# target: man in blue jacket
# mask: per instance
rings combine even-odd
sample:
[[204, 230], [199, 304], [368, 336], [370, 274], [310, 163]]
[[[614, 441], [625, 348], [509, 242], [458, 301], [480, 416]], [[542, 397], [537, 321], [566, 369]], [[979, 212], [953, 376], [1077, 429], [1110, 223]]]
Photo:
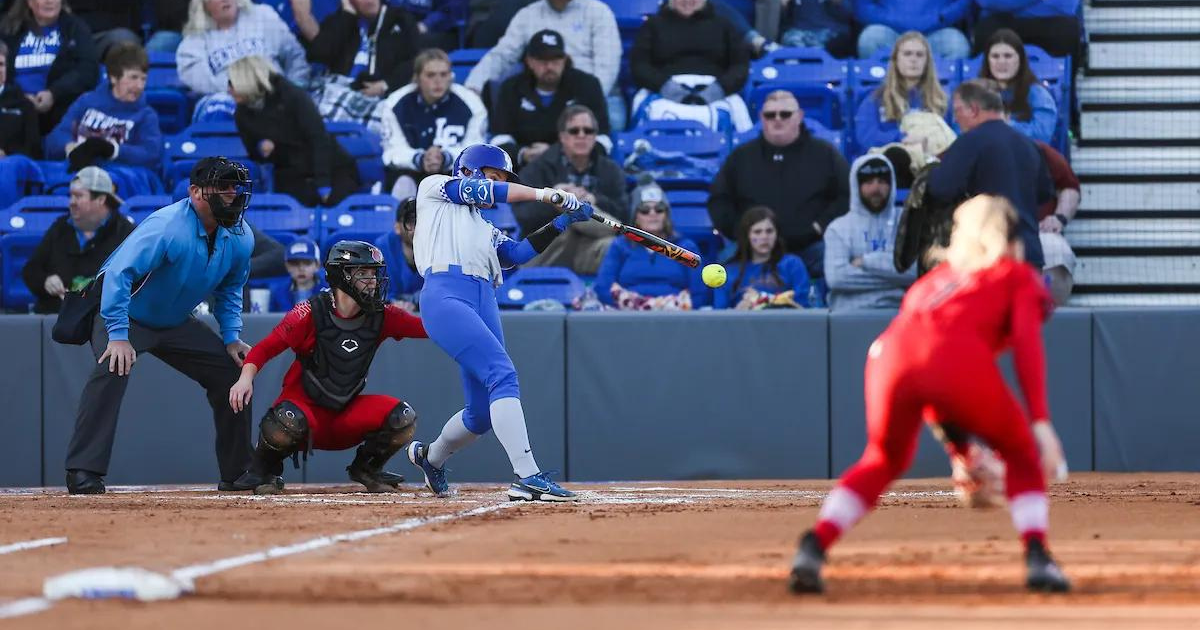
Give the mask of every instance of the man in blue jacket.
[[952, 204], [979, 194], [990, 194], [1006, 197], [1018, 212], [1020, 237], [1024, 244], [1026, 261], [1040, 270], [1044, 263], [1039, 234], [1039, 205], [1054, 198], [1055, 190], [1043, 156], [1033, 141], [1009, 125], [1005, 118], [1003, 101], [993, 81], [985, 79], [964, 81], [953, 94], [953, 109], [955, 120], [964, 133], [941, 155], [941, 163], [929, 175], [927, 193], [943, 203]]
[[[95, 320], [91, 345], [98, 362], [84, 387], [66, 460], [68, 491], [73, 494], [97, 494], [105, 492], [102, 477], [107, 474], [121, 401], [138, 352], [149, 352], [203, 386], [213, 409], [222, 490], [246, 489], [234, 485], [251, 460], [251, 435], [249, 409], [234, 413], [228, 403], [228, 390], [238, 378], [240, 366], [249, 346], [240, 340], [243, 287], [248, 277], [253, 237], [242, 217], [251, 193], [247, 168], [220, 156], [200, 159], [190, 174], [189, 197], [156, 211], [143, 221], [101, 266], [102, 284], [100, 316]], [[195, 307], [211, 295], [220, 336], [191, 315]]]

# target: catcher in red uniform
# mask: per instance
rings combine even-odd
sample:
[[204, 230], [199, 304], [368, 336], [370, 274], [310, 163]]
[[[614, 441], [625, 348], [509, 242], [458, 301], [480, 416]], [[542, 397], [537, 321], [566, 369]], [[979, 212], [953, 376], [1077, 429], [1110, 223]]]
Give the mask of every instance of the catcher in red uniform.
[[282, 392], [260, 423], [260, 435], [251, 465], [237, 483], [253, 487], [256, 495], [281, 492], [283, 463], [287, 457], [314, 449], [343, 450], [359, 444], [355, 458], [347, 469], [351, 480], [363, 484], [369, 492], [392, 492], [404, 478], [382, 470], [386, 462], [412, 439], [417, 415], [410, 404], [390, 396], [361, 394], [373, 358], [383, 339], [427, 338], [422, 321], [399, 308], [385, 304], [388, 280], [383, 255], [377, 247], [362, 241], [338, 241], [331, 249], [324, 267], [330, 288], [295, 306], [261, 343], [254, 346], [245, 360], [240, 378], [230, 389], [229, 402], [236, 412], [248, 404], [253, 392], [253, 379], [264, 364], [288, 348], [297, 356], [284, 377]]
[[[923, 420], [952, 419], [955, 431], [969, 434], [989, 445], [1006, 462], [1005, 487], [1012, 519], [1024, 542], [1027, 571], [1026, 586], [1032, 590], [1067, 591], [1070, 584], [1047, 550], [1048, 506], [1045, 477], [1065, 479], [1066, 467], [1061, 445], [1048, 419], [1041, 326], [1050, 313], [1051, 299], [1039, 275], [1024, 262], [1016, 214], [1005, 198], [980, 195], [957, 208], [949, 247], [934, 254], [945, 261], [915, 283], [904, 298], [899, 314], [870, 348], [864, 375], [868, 443], [860, 460], [846, 471], [822, 505], [817, 524], [803, 536], [791, 570], [790, 585], [794, 592], [822, 592], [821, 572], [826, 553], [833, 543], [872, 509], [881, 493], [910, 466]], [[1027, 409], [1023, 409], [1007, 386], [995, 361], [998, 354], [1011, 346]]]

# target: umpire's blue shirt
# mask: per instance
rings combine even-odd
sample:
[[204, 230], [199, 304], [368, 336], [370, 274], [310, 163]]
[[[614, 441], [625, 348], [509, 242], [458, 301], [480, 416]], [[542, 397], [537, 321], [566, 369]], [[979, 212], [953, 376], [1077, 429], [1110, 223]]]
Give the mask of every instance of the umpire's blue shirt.
[[[151, 328], [169, 328], [184, 324], [196, 306], [211, 294], [214, 298], [214, 315], [219, 325], [223, 342], [229, 344], [239, 339], [242, 328], [242, 291], [249, 274], [249, 264], [254, 241], [250, 228], [242, 221], [242, 234], [236, 235], [226, 228], [217, 227], [213, 252], [209, 253], [208, 236], [189, 199], [184, 198], [151, 214], [130, 234], [101, 267], [104, 277], [100, 314], [104, 319], [110, 340], [127, 340], [130, 319]], [[131, 293], [134, 284], [144, 276], [144, 281], [136, 292]]]

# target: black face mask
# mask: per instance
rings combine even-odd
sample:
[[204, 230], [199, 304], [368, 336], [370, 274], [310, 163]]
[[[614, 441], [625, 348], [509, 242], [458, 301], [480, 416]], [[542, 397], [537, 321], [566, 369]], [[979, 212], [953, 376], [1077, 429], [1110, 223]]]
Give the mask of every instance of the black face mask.
[[[240, 235], [243, 231], [241, 219], [250, 202], [252, 185], [247, 168], [240, 164], [232, 161], [221, 159], [209, 169], [203, 178], [192, 183], [201, 188], [203, 198], [208, 205], [215, 221], [219, 226]], [[234, 191], [234, 197], [230, 202], [226, 202], [222, 191]]]

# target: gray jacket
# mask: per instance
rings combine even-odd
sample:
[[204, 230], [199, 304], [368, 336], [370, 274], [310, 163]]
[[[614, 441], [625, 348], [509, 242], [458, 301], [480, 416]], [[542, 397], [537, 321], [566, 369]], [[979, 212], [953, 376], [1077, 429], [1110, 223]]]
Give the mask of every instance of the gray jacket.
[[[865, 208], [860, 197], [857, 175], [859, 168], [866, 159], [879, 156], [865, 155], [855, 160], [850, 169], [850, 200], [848, 212], [830, 223], [824, 235], [825, 249], [824, 267], [825, 279], [830, 290], [828, 299], [831, 310], [842, 310], [899, 307], [905, 290], [916, 280], [915, 267], [903, 273], [896, 273], [893, 261], [897, 224], [901, 210], [895, 206], [895, 173], [892, 173], [892, 188], [885, 210], [876, 215]], [[862, 258], [861, 268], [850, 263], [855, 258]]]

